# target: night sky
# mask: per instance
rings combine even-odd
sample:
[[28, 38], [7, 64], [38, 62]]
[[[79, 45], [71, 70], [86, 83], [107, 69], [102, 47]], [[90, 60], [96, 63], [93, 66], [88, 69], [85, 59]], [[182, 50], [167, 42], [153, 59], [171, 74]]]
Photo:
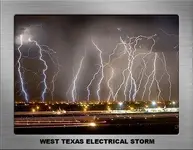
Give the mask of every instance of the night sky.
[[[17, 62], [19, 57], [18, 48], [20, 45], [19, 35], [24, 34], [23, 44], [20, 49], [22, 54], [21, 65], [22, 78], [24, 79], [24, 86], [29, 96], [29, 100], [41, 100], [42, 89], [44, 88], [43, 83], [39, 84], [43, 79], [42, 69], [44, 68], [43, 62], [38, 59], [39, 55], [39, 48], [33, 43], [28, 43], [28, 38], [36, 41], [41, 45], [47, 45], [57, 53], [53, 53], [47, 47], [43, 46], [47, 52], [43, 52], [43, 58], [46, 62], [48, 66], [48, 70], [46, 72], [47, 78], [46, 82], [49, 89], [45, 95], [45, 100], [68, 101], [72, 101], [72, 86], [70, 87], [77, 72], [82, 58], [85, 57], [78, 77], [76, 81], [76, 97], [75, 101], [87, 100], [87, 87], [93, 76], [97, 71], [100, 64], [99, 53], [92, 42], [92, 39], [102, 51], [102, 58], [105, 65], [108, 61], [109, 56], [120, 41], [120, 36], [127, 44], [130, 37], [142, 35], [147, 36], [151, 36], [156, 34], [155, 38], [155, 45], [151, 54], [146, 58], [147, 64], [146, 74], [149, 75], [153, 69], [153, 60], [156, 53], [160, 59], [157, 59], [156, 66], [156, 78], [158, 81], [165, 72], [165, 74], [159, 83], [161, 91], [161, 99], [168, 100], [169, 94], [169, 86], [168, 77], [163, 63], [163, 53], [167, 64], [167, 70], [170, 76], [171, 86], [171, 100], [178, 100], [179, 80], [179, 45], [179, 23], [178, 16], [125, 16], [108, 16], [78, 15], [40, 16], [16, 15], [14, 19], [15, 25], [15, 43], [14, 47], [15, 61], [15, 100], [25, 100], [24, 95], [21, 91], [21, 82], [18, 73], [18, 64]], [[115, 73], [110, 83], [110, 85], [115, 93], [124, 79], [122, 73], [128, 64], [128, 55], [126, 54], [112, 63], [111, 67], [113, 67]], [[101, 100], [106, 100], [109, 94], [109, 90], [107, 83], [111, 75], [111, 69], [108, 65], [104, 70], [104, 78], [101, 83], [101, 87], [100, 94]], [[138, 80], [141, 70], [144, 66], [142, 59], [143, 55], [134, 59], [132, 70], [132, 75], [138, 87], [140, 79]], [[142, 38], [138, 43], [136, 47], [136, 54], [141, 53], [148, 53], [154, 40]], [[100, 71], [93, 82], [90, 87], [90, 100], [97, 100], [97, 95], [96, 93], [102, 72]], [[141, 87], [136, 95], [135, 100], [142, 100], [144, 86], [147, 80], [145, 75], [141, 83]], [[53, 89], [52, 79], [57, 70], [58, 65], [52, 62], [51, 58], [60, 64], [60, 71], [56, 78], [53, 98], [51, 92]], [[151, 95], [150, 99], [157, 99], [158, 89], [155, 81], [151, 89]], [[110, 62], [118, 57], [124, 50], [124, 45], [119, 45]], [[124, 100], [124, 84], [117, 95], [116, 100]], [[144, 100], [148, 100], [149, 86], [152, 80], [152, 76], [145, 92]], [[132, 85], [129, 78], [127, 92], [127, 100], [131, 100], [129, 97], [129, 90]], [[134, 95], [134, 87], [130, 94]], [[126, 79], [129, 72], [125, 72]]]

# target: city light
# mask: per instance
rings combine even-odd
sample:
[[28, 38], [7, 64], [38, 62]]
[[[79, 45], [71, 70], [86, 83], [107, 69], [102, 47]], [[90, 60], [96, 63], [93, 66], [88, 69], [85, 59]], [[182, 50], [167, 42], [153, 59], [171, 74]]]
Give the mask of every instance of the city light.
[[121, 106], [123, 105], [123, 102], [120, 102], [118, 103], [120, 107]]
[[96, 123], [92, 122], [88, 124], [90, 125], [89, 126], [95, 127], [96, 125]]
[[156, 104], [156, 102], [154, 101], [152, 101], [152, 105], [155, 106]]
[[62, 113], [59, 111], [57, 111], [57, 115], [60, 115]]
[[111, 111], [111, 109], [108, 105], [107, 110], [110, 111]]

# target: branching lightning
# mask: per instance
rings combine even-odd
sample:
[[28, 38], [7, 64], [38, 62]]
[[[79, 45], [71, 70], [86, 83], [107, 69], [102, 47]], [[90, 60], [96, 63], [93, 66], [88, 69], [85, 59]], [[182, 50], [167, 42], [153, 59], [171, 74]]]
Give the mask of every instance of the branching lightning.
[[24, 80], [21, 73], [21, 63], [20, 62], [22, 55], [20, 48], [22, 47], [23, 43], [23, 37], [24, 36], [20, 35], [20, 43], [21, 41], [19, 48], [18, 46], [19, 57], [17, 62], [18, 64], [18, 71], [21, 84], [21, 88], [25, 98], [25, 101], [28, 102], [29, 100], [28, 95], [24, 86], [24, 81], [22, 80]]
[[101, 99], [100, 95], [101, 85], [102, 81], [104, 77], [104, 67], [102, 55], [102, 50], [100, 49], [99, 48], [92, 39], [92, 42], [95, 47], [99, 52], [100, 61], [101, 67], [101, 77], [98, 84], [97, 94], [98, 100], [99, 102]]
[[156, 56], [154, 56], [153, 69], [151, 75], [152, 73], [152, 79], [151, 83], [149, 87], [149, 92], [148, 99], [151, 100], [150, 98], [151, 94], [151, 89], [153, 84], [156, 79], [155, 80], [156, 76], [156, 65], [157, 57], [157, 53], [153, 54]]
[[[29, 37], [28, 40], [25, 39], [25, 43], [23, 41], [23, 34], [21, 34], [19, 38], [20, 40], [20, 46], [18, 47], [19, 57], [17, 62], [18, 66], [18, 71], [20, 78], [21, 90], [23, 94], [24, 92], [25, 97], [25, 101], [29, 101], [28, 95], [25, 88], [24, 87], [24, 82], [23, 77], [21, 77], [26, 73], [24, 72], [23, 71], [23, 75], [21, 73], [21, 68], [25, 71], [31, 72], [32, 73], [37, 76], [40, 76], [39, 71], [38, 69], [38, 72], [28, 69], [21, 65], [21, 60], [26, 59], [38, 59], [38, 61], [40, 61], [44, 64], [44, 68], [42, 70], [43, 78], [41, 82], [39, 83], [37, 87], [41, 84], [43, 83], [43, 89], [41, 92], [41, 99], [44, 103], [45, 99], [45, 95], [47, 91], [50, 91], [53, 99], [54, 92], [55, 88], [55, 82], [58, 74], [60, 70], [59, 67], [60, 65], [57, 58], [56, 62], [53, 57], [56, 52], [48, 46], [46, 45], [40, 45], [37, 41], [33, 40]], [[43, 57], [44, 57], [44, 54], [47, 54], [50, 58], [53, 63], [53, 64], [57, 66], [57, 72], [53, 75], [51, 83], [52, 83], [52, 90], [49, 89], [47, 82], [47, 77], [46, 73], [49, 68], [46, 61]], [[25, 45], [28, 45], [30, 43], [35, 44], [38, 48], [39, 53], [38, 56], [32, 57], [30, 57], [30, 51], [32, 50], [32, 46], [34, 45], [29, 45], [29, 46], [28, 50], [24, 50], [29, 54], [23, 56], [20, 50], [21, 46], [25, 44]], [[25, 37], [26, 39], [26, 36], [32, 36], [30, 35], [25, 35]], [[23, 33], [25, 34], [25, 32]], [[29, 28], [28, 29], [29, 31]]]
[[[121, 93], [124, 98], [120, 100], [128, 101], [134, 101], [138, 99], [144, 100], [151, 100], [154, 96], [158, 101], [161, 97], [163, 100], [162, 89], [160, 83], [164, 76], [167, 75], [167, 83], [169, 83], [169, 95], [168, 99], [171, 100], [172, 98], [172, 82], [170, 73], [168, 69], [167, 64], [166, 58], [163, 52], [153, 52], [156, 42], [155, 38], [156, 34], [150, 36], [140, 35], [131, 37], [127, 36], [126, 40], [119, 36], [119, 42], [115, 43], [116, 45], [110, 55], [108, 52], [108, 59], [105, 60], [104, 54], [106, 54], [103, 49], [99, 48], [99, 46], [92, 39], [91, 42], [98, 54], [97, 58], [99, 58], [97, 65], [98, 67], [90, 79], [88, 79], [89, 83], [86, 87], [87, 97], [86, 95], [85, 100], [89, 101], [91, 96], [91, 92], [94, 92], [97, 100], [100, 101], [105, 98], [104, 97], [101, 91], [102, 91], [104, 87], [108, 90], [108, 94], [105, 101], [109, 101], [112, 99], [115, 101], [120, 101], [119, 96]], [[28, 82], [24, 78], [25, 71], [28, 71], [32, 73], [37, 76], [44, 76], [40, 83], [37, 85], [43, 84], [43, 88], [41, 91], [41, 100], [44, 102], [46, 99], [46, 94], [49, 90], [53, 101], [54, 99], [55, 83], [60, 72], [63, 68], [59, 63], [58, 56], [56, 59], [53, 55], [57, 53], [48, 46], [39, 44], [38, 42], [30, 37], [27, 42], [34, 44], [38, 49], [38, 56], [34, 57], [30, 57], [30, 52], [32, 47], [29, 48], [26, 56], [22, 54], [21, 48], [25, 44], [23, 38], [22, 33], [19, 38], [20, 43], [17, 49], [19, 56], [17, 62], [18, 66], [17, 70], [19, 75], [19, 80], [17, 84], [20, 83], [21, 91], [27, 103], [29, 100], [29, 95], [25, 86]], [[76, 102], [78, 99], [77, 83], [80, 79], [80, 75], [81, 71], [84, 66], [83, 62], [86, 56], [83, 56], [80, 60], [80, 62], [74, 76], [73, 75], [72, 83], [66, 93], [71, 92], [70, 96], [72, 97], [72, 102]], [[22, 64], [22, 59], [32, 59], [40, 61], [43, 65], [43, 68], [41, 69], [41, 73], [25, 68]], [[56, 70], [53, 73], [53, 75], [50, 82], [47, 74], [50, 67], [48, 61], [45, 57], [46, 54], [52, 62]], [[114, 66], [116, 60], [120, 59], [124, 56], [123, 63], [120, 73], [117, 73], [116, 66]], [[162, 75], [157, 74], [159, 62], [162, 65], [164, 70]], [[178, 37], [174, 34], [169, 34], [162, 29], [159, 29], [166, 35], [171, 37]], [[98, 81], [96, 84], [96, 89], [91, 91], [91, 86], [94, 82], [94, 80]], [[156, 88], [156, 94], [152, 92], [153, 86], [155, 82]], [[121, 52], [122, 53], [118, 54], [117, 49], [121, 44]], [[148, 46], [142, 46], [145, 44], [141, 44], [141, 41], [146, 42]], [[117, 77], [121, 79], [119, 83], [116, 81]], [[138, 67], [139, 73], [134, 67]], [[117, 28], [117, 30], [121, 31], [121, 28]], [[106, 71], [108, 78], [106, 81]], [[177, 44], [174, 49], [178, 47]], [[153, 61], [152, 64], [149, 60]], [[147, 99], [145, 98], [147, 94]], [[116, 85], [116, 88], [113, 86]]]
[[40, 53], [39, 57], [39, 61], [40, 59], [43, 63], [45, 67], [42, 72], [43, 72], [43, 77], [44, 75], [43, 82], [44, 86], [41, 97], [43, 102], [45, 99], [45, 94], [48, 87], [47, 84], [46, 80], [47, 78], [46, 72], [48, 68], [46, 61], [43, 59], [42, 49], [40, 45], [39, 45], [37, 41], [33, 40], [32, 41], [29, 37], [29, 42], [34, 42], [35, 44], [39, 49], [39, 55]]

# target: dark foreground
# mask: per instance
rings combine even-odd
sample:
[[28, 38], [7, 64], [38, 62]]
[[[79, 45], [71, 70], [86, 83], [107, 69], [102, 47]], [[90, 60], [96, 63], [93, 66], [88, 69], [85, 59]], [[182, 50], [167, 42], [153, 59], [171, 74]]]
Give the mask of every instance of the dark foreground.
[[78, 127], [60, 128], [62, 127], [56, 128], [29, 128], [16, 128], [15, 130], [15, 134], [178, 134], [178, 128], [174, 126], [176, 126], [176, 124], [160, 124], [156, 125], [147, 125], [137, 126], [139, 125], [131, 126], [106, 126], [93, 128], [83, 127]]
[[[39, 125], [39, 126], [31, 124], [30, 126], [15, 126], [15, 134], [178, 134], [179, 130], [178, 125], [179, 125], [179, 121], [178, 114], [173, 114], [172, 112], [172, 115], [166, 115], [161, 117], [161, 116], [156, 117], [156, 115], [152, 117], [131, 117], [133, 118], [124, 116], [124, 118], [122, 117], [116, 117], [110, 118], [106, 117], [101, 119], [95, 120], [96, 126], [76, 126], [76, 124], [73, 126], [69, 126], [63, 125], [62, 127], [60, 122], [60, 126], [49, 126]], [[103, 123], [99, 123], [102, 122], [103, 120]], [[86, 120], [85, 123], [87, 123]]]

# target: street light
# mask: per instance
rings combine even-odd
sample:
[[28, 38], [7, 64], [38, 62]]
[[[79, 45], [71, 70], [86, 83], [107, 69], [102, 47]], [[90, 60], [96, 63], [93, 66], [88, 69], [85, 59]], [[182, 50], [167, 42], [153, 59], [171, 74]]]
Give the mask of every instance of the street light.
[[37, 108], [38, 111], [40, 107], [39, 106], [35, 107]]
[[96, 123], [92, 122], [88, 124], [90, 125], [88, 126], [95, 127], [96, 125]]
[[122, 108], [123, 102], [119, 102], [118, 104], [119, 106], [120, 111]]
[[120, 102], [118, 103], [120, 107], [121, 106], [123, 105], [123, 102]]
[[156, 104], [156, 102], [154, 101], [152, 101], [152, 105], [155, 106]]

